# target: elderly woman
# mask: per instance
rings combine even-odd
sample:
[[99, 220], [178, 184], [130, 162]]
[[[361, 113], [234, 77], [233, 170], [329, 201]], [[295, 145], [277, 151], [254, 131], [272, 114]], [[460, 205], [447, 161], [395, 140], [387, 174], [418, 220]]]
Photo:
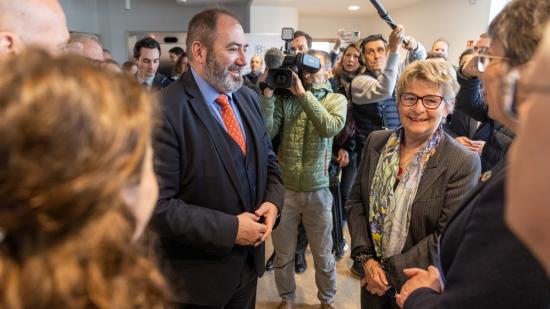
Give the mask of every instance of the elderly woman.
[[[540, 309], [550, 308], [550, 283], [543, 268], [520, 240], [512, 233], [504, 221], [506, 180], [518, 173], [509, 174], [505, 158], [480, 178], [482, 182], [464, 201], [441, 234], [438, 254], [433, 266], [426, 270], [422, 267], [404, 270], [412, 278], [403, 285], [396, 301], [407, 309], [434, 309], [438, 308], [453, 309], [484, 309], [488, 308], [511, 309], [519, 308]], [[481, 73], [489, 117], [515, 131], [521, 119], [511, 117], [515, 112], [514, 103], [522, 103], [527, 93], [532, 94], [547, 91], [539, 84], [545, 80], [542, 76], [528, 84], [522, 75], [542, 37], [543, 27], [550, 18], [550, 0], [513, 0], [493, 20], [488, 28], [491, 41], [488, 53], [479, 54], [472, 59]], [[522, 199], [522, 205], [530, 203], [528, 199]], [[545, 139], [536, 141], [541, 145], [545, 143]], [[533, 151], [540, 151], [540, 147], [535, 147]], [[532, 160], [530, 156], [523, 160]]]
[[154, 208], [158, 192], [156, 179], [153, 172], [150, 139], [152, 124], [152, 104], [149, 96], [133, 79], [95, 66], [76, 56], [64, 56], [57, 58], [36, 50], [29, 50], [0, 64], [0, 71], [10, 73], [0, 75], [0, 235], [0, 308], [160, 308], [166, 289], [160, 273], [135, 242], [145, 227]]
[[442, 60], [431, 59], [412, 63], [406, 68], [397, 84], [397, 101], [402, 127], [395, 130], [374, 132], [367, 138], [357, 180], [354, 185], [347, 207], [350, 232], [352, 240], [352, 258], [362, 263], [366, 275], [361, 282], [361, 307], [371, 309], [396, 307], [393, 295], [406, 280], [402, 269], [418, 265], [429, 266], [436, 251], [435, 244], [449, 217], [477, 182], [480, 172], [480, 161], [477, 155], [460, 145], [442, 130], [442, 121], [453, 109], [454, 98], [458, 89], [455, 71], [451, 65]]

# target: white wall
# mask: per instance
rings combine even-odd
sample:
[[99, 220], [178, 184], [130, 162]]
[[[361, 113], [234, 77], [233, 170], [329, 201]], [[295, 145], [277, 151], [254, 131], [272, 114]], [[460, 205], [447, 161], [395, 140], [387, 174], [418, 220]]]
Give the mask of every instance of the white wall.
[[[375, 17], [325, 17], [299, 16], [299, 29], [309, 33], [314, 39], [335, 39], [338, 29], [343, 29], [346, 31], [360, 31], [362, 37], [369, 33], [373, 33], [372, 25], [375, 24], [371, 21]], [[389, 28], [383, 27], [385, 31]], [[383, 25], [380, 22], [380, 29]]]
[[249, 27], [249, 4], [243, 5], [215, 5], [193, 6], [179, 5], [173, 0], [131, 0], [131, 10], [125, 10], [125, 0], [59, 0], [66, 13], [69, 29], [94, 33], [98, 33], [102, 39], [103, 47], [111, 50], [115, 59], [122, 62], [127, 60], [127, 31], [148, 31], [152, 32], [173, 31], [186, 31], [188, 23], [193, 15], [208, 7], [222, 7], [230, 11], [238, 17], [246, 31]]
[[250, 33], [273, 33], [280, 34], [283, 27], [291, 27], [297, 30], [298, 26], [298, 11], [296, 8], [286, 7], [252, 5], [250, 9]]
[[60, 3], [64, 10], [70, 30], [87, 32], [94, 33], [99, 33], [98, 12], [98, 0], [88, 0], [84, 1], [80, 0], [59, 0]]
[[510, 0], [491, 0], [491, 6], [489, 20], [489, 24], [497, 14], [503, 9], [506, 4], [510, 2]]
[[[433, 41], [440, 37], [447, 38], [451, 45], [448, 59], [453, 63], [457, 63], [459, 55], [466, 47], [467, 40], [478, 38], [479, 34], [485, 32], [488, 24], [491, 0], [445, 0], [428, 0], [408, 7], [390, 11], [390, 15], [398, 23], [404, 25], [407, 33], [413, 36], [429, 50]], [[392, 30], [376, 15], [365, 17], [312, 17], [300, 16], [299, 23], [299, 28], [309, 33], [315, 38], [334, 38], [338, 29], [342, 28], [349, 31], [361, 31], [361, 36], [364, 37], [370, 34], [381, 33], [387, 36]]]

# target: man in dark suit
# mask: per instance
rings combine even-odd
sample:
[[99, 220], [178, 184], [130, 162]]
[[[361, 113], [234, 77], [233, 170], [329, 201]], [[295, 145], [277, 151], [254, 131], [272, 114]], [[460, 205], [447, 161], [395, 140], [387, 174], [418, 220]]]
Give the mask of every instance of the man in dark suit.
[[146, 87], [150, 90], [157, 92], [165, 88], [171, 83], [170, 79], [157, 71], [159, 66], [161, 50], [160, 45], [156, 40], [150, 37], [147, 37], [140, 40], [134, 45], [134, 49], [133, 51], [135, 60], [138, 66], [138, 71], [136, 75], [138, 82]]
[[162, 271], [172, 286], [173, 300], [177, 308], [254, 308], [257, 280], [264, 272], [264, 241], [271, 233], [282, 207], [284, 191], [279, 170], [263, 120], [258, 96], [247, 87], [242, 87], [242, 68], [246, 65], [245, 50], [247, 46], [242, 26], [233, 16], [224, 10], [210, 9], [195, 15], [189, 25], [186, 43], [191, 69], [164, 91], [161, 98], [162, 121], [154, 136], [155, 167], [160, 189], [159, 199], [151, 224], [160, 237], [156, 245]]

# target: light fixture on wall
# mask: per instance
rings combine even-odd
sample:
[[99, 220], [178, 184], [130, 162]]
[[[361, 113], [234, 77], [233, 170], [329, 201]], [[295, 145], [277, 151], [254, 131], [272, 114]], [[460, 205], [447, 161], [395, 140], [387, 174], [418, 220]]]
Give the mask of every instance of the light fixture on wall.
[[188, 0], [176, 0], [176, 3], [180, 4], [184, 4], [187, 3]]
[[127, 10], [131, 10], [131, 0], [125, 0], [125, 9]]
[[357, 5], [352, 5], [348, 7], [348, 10], [352, 11], [356, 11], [359, 10], [360, 7]]

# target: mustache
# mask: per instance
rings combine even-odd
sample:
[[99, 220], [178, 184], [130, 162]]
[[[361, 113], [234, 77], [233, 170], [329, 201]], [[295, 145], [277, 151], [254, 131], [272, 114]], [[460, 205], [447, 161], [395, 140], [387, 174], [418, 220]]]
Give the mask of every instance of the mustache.
[[235, 64], [230, 65], [227, 69], [227, 71], [236, 71], [240, 74], [242, 74], [242, 70], [244, 66], [240, 66]]

